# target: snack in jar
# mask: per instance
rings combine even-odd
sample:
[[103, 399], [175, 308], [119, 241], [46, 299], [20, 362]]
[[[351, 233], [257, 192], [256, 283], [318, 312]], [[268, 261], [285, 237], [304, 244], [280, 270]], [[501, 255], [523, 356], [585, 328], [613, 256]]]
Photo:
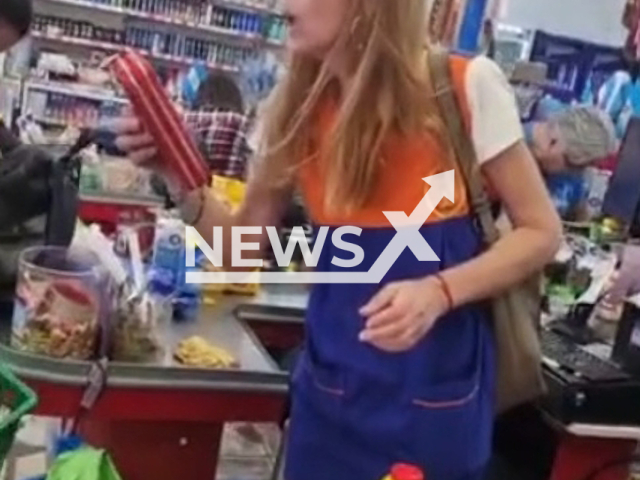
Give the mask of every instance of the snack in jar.
[[68, 249], [53, 247], [36, 247], [25, 250], [20, 256], [18, 279], [13, 320], [12, 345], [16, 348], [33, 353], [59, 358], [86, 360], [93, 356], [100, 327], [101, 308], [104, 303], [99, 292], [104, 291], [105, 278], [100, 271], [98, 259], [92, 253], [78, 248]]
[[113, 360], [125, 362], [140, 363], [159, 361], [164, 357], [165, 352], [162, 332], [168, 327], [172, 313], [170, 301], [145, 294], [141, 299], [133, 301], [121, 301], [112, 316], [113, 347], [112, 354]]

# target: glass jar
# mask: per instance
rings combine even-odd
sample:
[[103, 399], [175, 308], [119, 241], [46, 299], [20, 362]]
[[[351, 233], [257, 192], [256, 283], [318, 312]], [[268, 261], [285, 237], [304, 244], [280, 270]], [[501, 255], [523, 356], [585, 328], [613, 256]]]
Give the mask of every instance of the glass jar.
[[56, 358], [65, 358], [79, 360], [89, 360], [94, 354], [102, 316], [107, 299], [101, 298], [101, 292], [108, 291], [105, 287], [106, 281], [98, 259], [92, 252], [80, 248], [34, 247], [24, 251], [20, 256], [13, 322], [12, 347], [26, 351]]

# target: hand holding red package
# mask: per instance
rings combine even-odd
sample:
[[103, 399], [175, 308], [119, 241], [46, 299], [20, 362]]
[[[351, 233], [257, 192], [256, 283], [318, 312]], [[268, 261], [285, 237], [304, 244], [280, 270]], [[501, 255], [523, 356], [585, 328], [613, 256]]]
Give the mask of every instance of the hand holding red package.
[[134, 51], [127, 50], [112, 59], [109, 64], [110, 69], [124, 89], [135, 113], [143, 128], [154, 140], [163, 169], [167, 171], [183, 192], [189, 192], [209, 184], [210, 177], [207, 166], [185, 126], [175, 107], [166, 94], [151, 64]]

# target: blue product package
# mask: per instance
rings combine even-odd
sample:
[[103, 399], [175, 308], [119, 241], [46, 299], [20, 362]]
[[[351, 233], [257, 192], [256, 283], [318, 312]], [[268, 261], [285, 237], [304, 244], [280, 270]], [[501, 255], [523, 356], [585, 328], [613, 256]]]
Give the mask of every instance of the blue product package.
[[[201, 293], [201, 288], [198, 284], [186, 284], [186, 271], [200, 271], [199, 267], [191, 268], [184, 267], [185, 274], [181, 275], [178, 289], [172, 301], [173, 307], [173, 320], [178, 323], [185, 322], [197, 319], [198, 313], [200, 309]], [[200, 250], [196, 250], [196, 265], [199, 265], [204, 256]], [[186, 266], [186, 250], [182, 264]]]
[[181, 221], [174, 219], [170, 219], [160, 218], [157, 223], [150, 277], [151, 290], [161, 295], [167, 296], [176, 292], [183, 282], [185, 247], [184, 227]]
[[177, 293], [172, 302], [173, 304], [173, 321], [179, 323], [198, 319], [197, 318], [200, 307], [201, 290], [198, 285], [185, 284]]

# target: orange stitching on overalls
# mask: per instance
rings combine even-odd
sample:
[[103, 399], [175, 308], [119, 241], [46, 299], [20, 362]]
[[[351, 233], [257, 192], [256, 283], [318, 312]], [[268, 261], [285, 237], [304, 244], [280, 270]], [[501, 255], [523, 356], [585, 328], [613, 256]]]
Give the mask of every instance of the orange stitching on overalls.
[[320, 390], [326, 393], [336, 396], [344, 396], [346, 392], [342, 389], [336, 389], [325, 386], [318, 380], [316, 375], [314, 371], [308, 364], [305, 368], [311, 377], [315, 386]]
[[432, 402], [416, 399], [413, 400], [413, 404], [420, 407], [430, 409], [444, 409], [461, 407], [471, 402], [476, 395], [479, 391], [480, 387], [480, 383], [477, 383], [471, 393], [465, 397], [461, 399], [449, 401], [437, 402]]
[[315, 386], [320, 390], [326, 393], [336, 396], [344, 396], [345, 392], [344, 390], [340, 389], [333, 389], [322, 385], [315, 377], [313, 378]]

